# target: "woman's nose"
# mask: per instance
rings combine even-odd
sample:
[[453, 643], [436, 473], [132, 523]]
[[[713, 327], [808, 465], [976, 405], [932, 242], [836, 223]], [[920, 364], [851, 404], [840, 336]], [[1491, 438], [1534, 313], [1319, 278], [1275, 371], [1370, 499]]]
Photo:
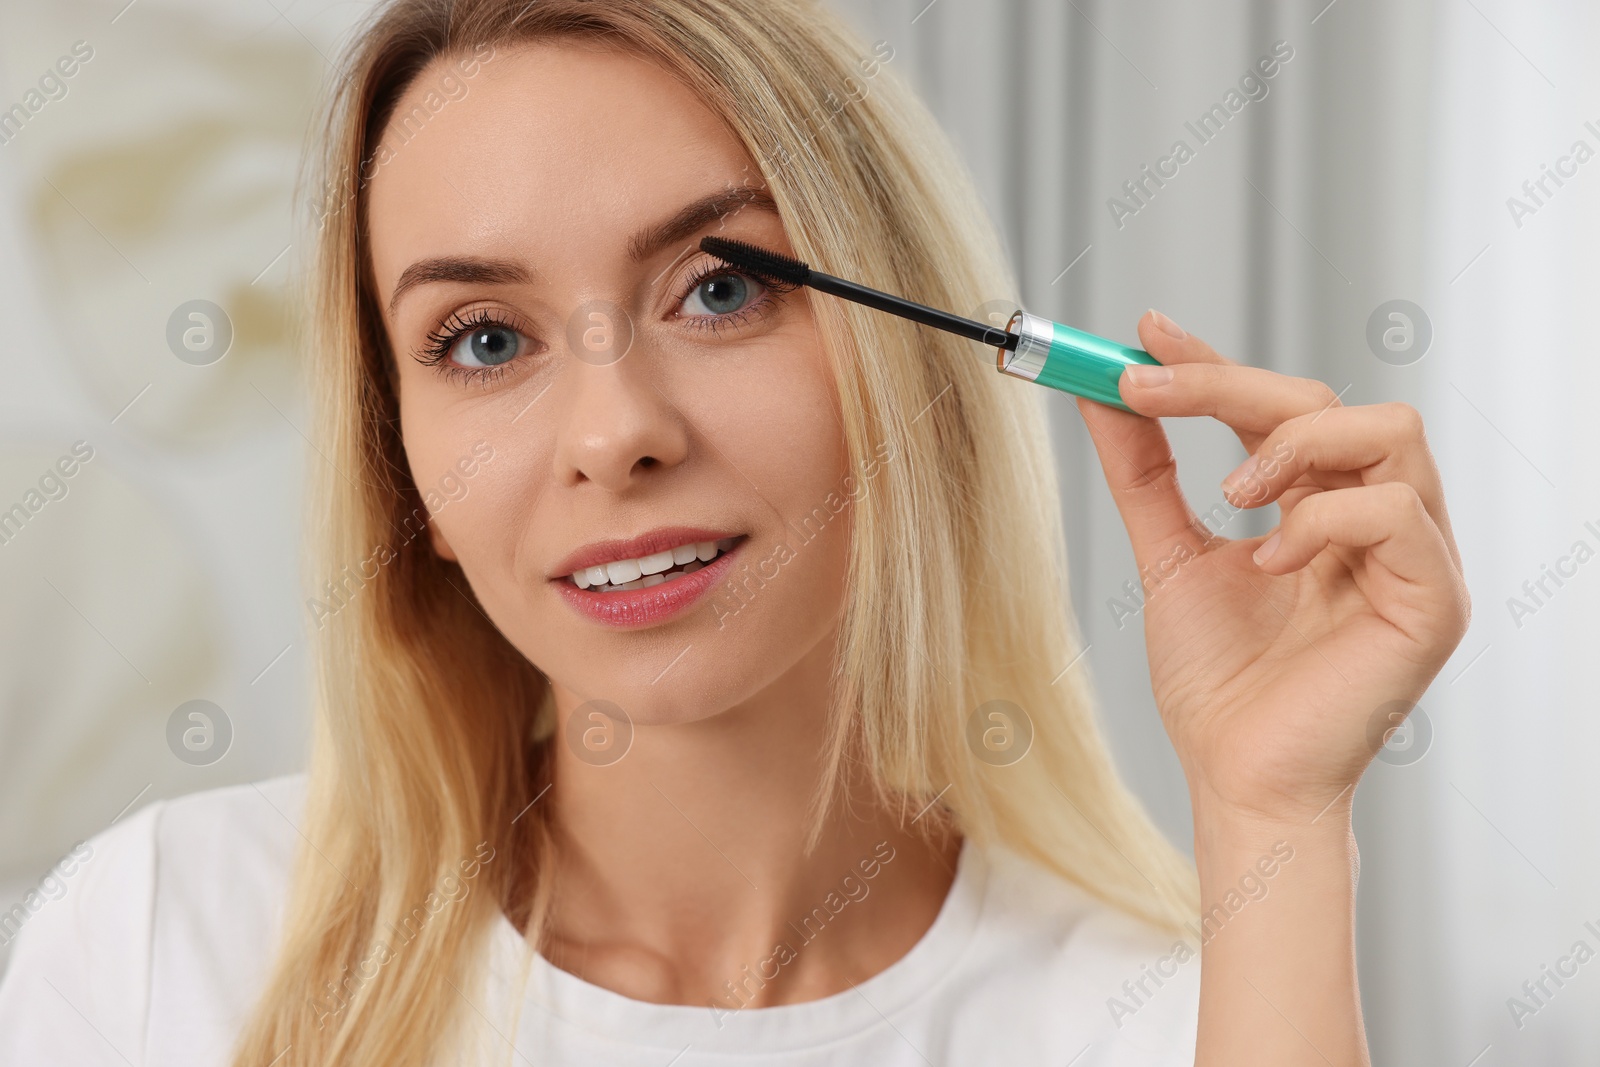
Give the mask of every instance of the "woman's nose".
[[577, 485], [587, 480], [613, 493], [623, 493], [634, 485], [643, 471], [676, 467], [687, 457], [689, 433], [681, 415], [651, 379], [648, 356], [635, 344], [623, 357], [607, 363], [584, 357], [587, 353], [569, 352], [570, 364], [566, 372], [571, 382], [565, 392], [556, 456], [556, 471], [563, 485]]

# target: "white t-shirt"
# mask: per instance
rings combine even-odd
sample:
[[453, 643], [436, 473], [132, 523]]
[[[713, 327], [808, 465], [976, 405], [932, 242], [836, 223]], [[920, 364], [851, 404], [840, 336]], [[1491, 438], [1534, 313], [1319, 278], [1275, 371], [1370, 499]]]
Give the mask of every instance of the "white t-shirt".
[[[486, 970], [469, 996], [468, 1027], [482, 1044], [457, 1050], [450, 1063], [723, 1067], [754, 1060], [786, 1067], [852, 1063], [880, 1067], [995, 1064], [1007, 1067], [1192, 1067], [1201, 965], [1197, 956], [1174, 963], [1175, 937], [1140, 924], [1013, 853], [964, 845], [952, 889], [931, 927], [903, 958], [851, 990], [810, 1002], [716, 1013], [708, 1006], [658, 1005], [629, 999], [556, 968], [534, 952], [504, 915], [491, 928]], [[0, 989], [0, 1063], [10, 1067], [66, 1064], [195, 1067], [226, 1064], [234, 1041], [265, 981], [279, 934], [303, 801], [303, 775], [152, 803], [80, 847], [64, 893], [27, 918]]]

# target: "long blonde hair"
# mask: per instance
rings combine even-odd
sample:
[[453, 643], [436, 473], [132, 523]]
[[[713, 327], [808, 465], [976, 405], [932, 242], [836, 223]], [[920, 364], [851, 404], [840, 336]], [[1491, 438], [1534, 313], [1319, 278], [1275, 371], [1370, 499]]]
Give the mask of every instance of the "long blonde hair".
[[[428, 64], [538, 40], [584, 40], [648, 58], [688, 84], [744, 143], [778, 206], [796, 255], [829, 271], [961, 313], [1017, 292], [995, 234], [953, 149], [925, 108], [821, 5], [797, 0], [393, 0], [382, 5], [355, 41], [323, 132], [319, 253], [308, 286], [319, 420], [312, 550], [318, 612], [317, 698], [302, 851], [295, 868], [283, 946], [237, 1052], [236, 1065], [335, 1063], [357, 1067], [423, 1064], [443, 1050], [467, 1009], [460, 990], [479, 966], [483, 933], [502, 908], [525, 920], [530, 943], [538, 945], [552, 877], [546, 805], [533, 806], [550, 729], [547, 682], [487, 621], [458, 567], [437, 558], [421, 531], [428, 515], [401, 450], [390, 354], [373, 290], [365, 240], [365, 183], [398, 98]], [[813, 300], [820, 337], [834, 364], [851, 466], [889, 454], [853, 507], [848, 591], [842, 615], [824, 798], [848, 775], [863, 774], [904, 811], [933, 804], [976, 845], [999, 841], [1128, 913], [1175, 931], [1198, 910], [1193, 867], [1158, 832], [1113, 769], [1080, 669], [1056, 677], [1081, 648], [1067, 598], [1065, 547], [1041, 390], [1000, 374], [974, 344], [839, 300]], [[1019, 707], [1034, 733], [1026, 756], [1004, 767], [984, 760], [969, 739], [975, 711], [996, 699]], [[418, 902], [432, 899], [477, 856], [470, 893], [416, 921]]]

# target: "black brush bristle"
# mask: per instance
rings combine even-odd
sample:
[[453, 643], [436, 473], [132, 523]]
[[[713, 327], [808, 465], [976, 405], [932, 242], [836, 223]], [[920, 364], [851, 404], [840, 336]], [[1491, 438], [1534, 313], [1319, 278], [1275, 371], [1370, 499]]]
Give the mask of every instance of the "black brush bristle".
[[700, 248], [735, 267], [749, 272], [764, 280], [769, 280], [792, 286], [805, 286], [811, 278], [811, 270], [805, 263], [787, 256], [740, 241], [708, 236], [701, 239]]

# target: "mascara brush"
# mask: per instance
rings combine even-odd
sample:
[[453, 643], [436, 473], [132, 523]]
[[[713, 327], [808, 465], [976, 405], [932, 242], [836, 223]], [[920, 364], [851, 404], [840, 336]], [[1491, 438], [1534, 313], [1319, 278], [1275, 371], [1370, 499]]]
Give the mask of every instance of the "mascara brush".
[[700, 248], [734, 267], [788, 287], [805, 286], [997, 348], [996, 366], [1001, 372], [1127, 411], [1132, 411], [1121, 399], [1117, 385], [1124, 367], [1131, 363], [1158, 364], [1148, 353], [1017, 309], [1004, 330], [924, 305], [812, 269], [802, 261], [744, 242], [708, 236], [701, 239]]

